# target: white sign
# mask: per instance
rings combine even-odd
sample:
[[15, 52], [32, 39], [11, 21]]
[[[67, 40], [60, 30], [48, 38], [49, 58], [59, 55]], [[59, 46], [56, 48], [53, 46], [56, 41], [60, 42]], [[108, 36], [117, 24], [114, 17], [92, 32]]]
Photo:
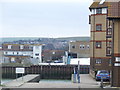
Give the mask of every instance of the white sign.
[[120, 63], [115, 63], [114, 66], [120, 66]]
[[116, 62], [120, 62], [120, 57], [116, 57]]
[[16, 68], [16, 72], [17, 74], [21, 74], [25, 73], [25, 68]]

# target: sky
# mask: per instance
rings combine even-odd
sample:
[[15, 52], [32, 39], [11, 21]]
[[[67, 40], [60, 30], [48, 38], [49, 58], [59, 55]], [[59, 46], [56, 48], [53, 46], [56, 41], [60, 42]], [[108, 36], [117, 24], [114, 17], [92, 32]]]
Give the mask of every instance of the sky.
[[61, 37], [65, 37], [90, 36], [89, 13], [90, 15], [89, 6], [92, 4], [93, 0], [1, 0], [0, 3], [0, 37], [47, 37], [54, 38]]

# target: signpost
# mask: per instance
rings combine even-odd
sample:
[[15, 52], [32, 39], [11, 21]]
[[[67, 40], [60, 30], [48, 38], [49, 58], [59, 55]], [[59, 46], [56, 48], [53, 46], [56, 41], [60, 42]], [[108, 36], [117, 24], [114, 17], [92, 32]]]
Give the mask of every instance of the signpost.
[[23, 75], [25, 72], [25, 68], [21, 68], [20, 67], [16, 68], [16, 81], [17, 79], [17, 74], [22, 74], [22, 81], [23, 79]]

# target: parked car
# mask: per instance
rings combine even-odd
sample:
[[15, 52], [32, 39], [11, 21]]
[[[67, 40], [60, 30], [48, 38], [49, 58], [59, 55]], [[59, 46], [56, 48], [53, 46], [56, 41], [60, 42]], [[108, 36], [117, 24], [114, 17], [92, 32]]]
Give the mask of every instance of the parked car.
[[52, 63], [52, 60], [47, 60], [46, 63]]
[[54, 63], [63, 63], [63, 61], [59, 60], [55, 60]]
[[110, 73], [106, 70], [99, 70], [96, 75], [96, 81], [101, 80], [102, 77], [104, 79], [102, 80], [106, 80], [110, 81]]

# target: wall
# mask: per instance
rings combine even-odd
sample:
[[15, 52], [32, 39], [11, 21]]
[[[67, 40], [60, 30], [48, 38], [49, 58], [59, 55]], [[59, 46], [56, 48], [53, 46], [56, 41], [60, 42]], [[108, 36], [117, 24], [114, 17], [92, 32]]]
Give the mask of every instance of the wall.
[[[23, 75], [32, 74], [40, 74], [42, 80], [43, 79], [71, 79], [71, 75], [73, 74], [74, 68], [75, 66], [77, 70], [77, 66], [73, 65], [33, 65], [35, 66], [25, 67], [25, 74]], [[5, 78], [16, 78], [15, 69], [17, 67], [13, 66], [2, 66], [2, 72], [3, 70], [2, 75], [2, 77]], [[80, 73], [83, 74], [89, 74], [89, 66], [87, 65], [81, 65], [80, 68]], [[21, 76], [21, 74], [17, 75], [20, 76]]]

